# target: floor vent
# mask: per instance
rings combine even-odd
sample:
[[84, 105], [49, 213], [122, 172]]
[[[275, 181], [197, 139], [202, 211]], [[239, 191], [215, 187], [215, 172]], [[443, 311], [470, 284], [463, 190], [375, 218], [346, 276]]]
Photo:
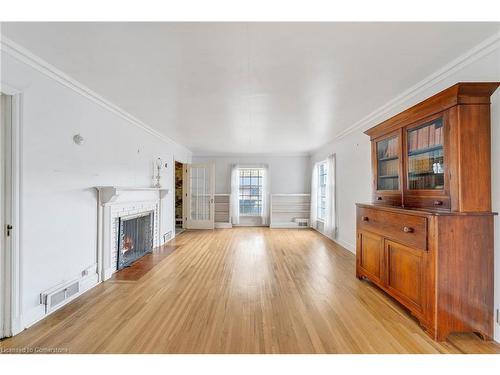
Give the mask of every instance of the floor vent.
[[171, 231], [167, 232], [167, 233], [163, 235], [163, 243], [164, 243], [171, 239], [172, 235], [172, 231]]
[[300, 228], [301, 227], [305, 227], [309, 226], [309, 219], [305, 218], [294, 218], [294, 220]]
[[78, 280], [77, 280], [43, 293], [40, 296], [40, 300], [41, 304], [45, 305], [45, 312], [48, 313], [62, 305], [66, 301], [80, 292], [80, 285]]

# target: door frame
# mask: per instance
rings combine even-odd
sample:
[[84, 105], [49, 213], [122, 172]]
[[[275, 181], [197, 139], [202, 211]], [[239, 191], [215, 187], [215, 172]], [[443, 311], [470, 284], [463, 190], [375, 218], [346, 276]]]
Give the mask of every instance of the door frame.
[[[185, 220], [184, 224], [186, 229], [215, 229], [215, 162], [204, 162], [202, 163], [188, 163], [184, 164], [185, 177], [183, 177], [184, 189], [183, 193], [185, 193], [186, 201], [185, 203], [183, 199], [183, 209]], [[199, 223], [195, 223], [190, 217], [191, 203], [191, 191], [190, 186], [192, 166], [193, 167], [202, 166], [207, 166], [209, 171], [210, 181], [209, 215], [210, 219], [207, 221], [211, 221], [211, 225], [207, 225]]]
[[[11, 172], [4, 183], [8, 186], [7, 192], [2, 189], [2, 194], [5, 194], [5, 201], [9, 203], [10, 209], [5, 218], [6, 224], [10, 223], [13, 227], [9, 241], [1, 244], [6, 247], [2, 254], [3, 260], [0, 272], [0, 289], [1, 297], [4, 302], [2, 329], [0, 333], [0, 337], [13, 336], [22, 330], [21, 318], [22, 314], [21, 307], [21, 236], [21, 223], [20, 216], [22, 183], [21, 179], [22, 151], [21, 147], [22, 127], [22, 113], [23, 95], [21, 91], [1, 82], [0, 92], [11, 97], [11, 119], [6, 124], [10, 129], [10, 151], [5, 150], [2, 146], [2, 156], [11, 167]], [[1, 231], [7, 231], [4, 226]]]
[[[183, 177], [182, 186], [182, 194], [185, 195], [185, 166], [188, 164], [178, 159], [174, 156], [172, 160], [173, 172], [173, 181], [172, 179], [173, 192], [172, 197], [173, 195], [173, 233], [172, 237], [173, 239], [176, 235], [175, 231], [176, 227], [176, 175], [175, 164], [178, 163], [182, 164]], [[182, 210], [182, 215], [183, 219], [182, 228], [184, 229], [186, 228], [185, 223], [185, 203], [186, 201], [183, 195]]]

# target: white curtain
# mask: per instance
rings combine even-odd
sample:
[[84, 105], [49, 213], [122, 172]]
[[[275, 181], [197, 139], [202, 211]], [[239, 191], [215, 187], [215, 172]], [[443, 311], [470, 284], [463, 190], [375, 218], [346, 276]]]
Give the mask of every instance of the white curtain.
[[233, 164], [231, 172], [231, 187], [230, 204], [230, 208], [231, 222], [236, 225], [240, 224], [239, 223], [239, 184], [240, 180], [239, 173], [239, 167], [237, 164]]
[[269, 180], [268, 175], [269, 175], [267, 166], [263, 167], [262, 168], [263, 173], [262, 186], [262, 211], [261, 213], [262, 225], [268, 225], [269, 223]]
[[335, 178], [335, 161], [336, 163], [335, 153], [328, 156], [326, 164], [327, 170], [326, 198], [326, 203], [325, 234], [332, 238], [336, 238], [336, 203], [335, 199], [336, 195]]
[[310, 226], [315, 229], [317, 229], [317, 207], [318, 201], [317, 203], [318, 191], [318, 163], [316, 163], [313, 167], [311, 182], [311, 195], [310, 222]]

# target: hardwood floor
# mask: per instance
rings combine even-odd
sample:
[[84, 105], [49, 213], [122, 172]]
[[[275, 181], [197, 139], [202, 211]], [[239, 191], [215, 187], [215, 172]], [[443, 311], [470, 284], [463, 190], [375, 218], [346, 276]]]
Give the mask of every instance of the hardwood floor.
[[259, 228], [237, 228], [209, 231], [186, 231], [168, 244], [173, 250], [146, 273], [132, 281], [114, 279], [101, 284], [67, 306], [15, 337], [0, 342], [0, 348], [57, 348], [74, 353], [471, 353], [500, 353], [500, 346], [491, 342], [484, 342], [472, 334], [452, 335], [447, 342], [437, 343], [431, 340], [399, 305], [369, 283], [355, 278], [355, 256], [314, 231]]

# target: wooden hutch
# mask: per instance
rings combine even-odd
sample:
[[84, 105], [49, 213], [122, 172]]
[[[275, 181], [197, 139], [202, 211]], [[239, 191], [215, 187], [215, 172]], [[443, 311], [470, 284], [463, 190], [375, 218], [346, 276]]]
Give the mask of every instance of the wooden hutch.
[[491, 180], [490, 97], [500, 83], [459, 83], [435, 95], [364, 132], [371, 137], [372, 151], [373, 204], [357, 204], [357, 237], [356, 276], [370, 280], [406, 307], [433, 339], [443, 341], [451, 332], [476, 332], [486, 339], [492, 339], [494, 322], [493, 291], [493, 220], [495, 214], [491, 212]]

